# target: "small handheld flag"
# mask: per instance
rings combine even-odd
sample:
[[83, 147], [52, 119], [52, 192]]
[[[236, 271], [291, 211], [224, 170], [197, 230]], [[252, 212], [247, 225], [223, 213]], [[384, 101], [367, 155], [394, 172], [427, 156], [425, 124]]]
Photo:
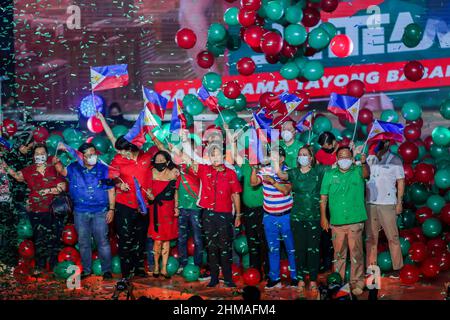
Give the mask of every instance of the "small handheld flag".
[[377, 120], [375, 120], [370, 131], [368, 135], [367, 141], [388, 140], [392, 140], [400, 142], [404, 141], [403, 140], [403, 134], [404, 126], [399, 123], [394, 123]]
[[313, 117], [314, 113], [315, 112], [311, 111], [306, 114], [298, 121], [296, 125], [296, 129], [300, 132], [306, 131], [307, 130], [311, 130], [312, 126]]
[[208, 90], [203, 86], [196, 92], [198, 96], [201, 100], [211, 111], [216, 112], [220, 111], [219, 109], [217, 97], [214, 96], [210, 94]]
[[155, 127], [158, 127], [159, 125], [154, 117], [147, 107], [144, 108], [140, 113], [134, 125], [133, 126], [124, 137], [126, 140], [140, 148], [142, 147], [146, 140], [145, 135], [151, 130]]
[[258, 112], [254, 113], [253, 114], [253, 121], [255, 129], [261, 132], [263, 129], [265, 133], [268, 141], [268, 143], [271, 139], [271, 128], [273, 121], [273, 120], [268, 114], [265, 108], [261, 108]]
[[57, 147], [57, 150], [61, 150], [65, 149], [82, 167], [84, 167], [83, 156], [83, 154], [77, 150], [76, 150], [70, 146], [60, 141]]
[[136, 196], [139, 207], [140, 213], [144, 215], [147, 215], [147, 208], [146, 203], [143, 196], [140, 185], [136, 177], [133, 177], [134, 182], [136, 191]]
[[143, 86], [142, 89], [143, 89], [143, 93], [144, 105], [145, 106], [149, 109], [151, 113], [158, 116], [162, 121], [164, 116], [168, 101], [167, 99], [156, 92]]
[[170, 124], [170, 132], [173, 132], [179, 129], [186, 129], [187, 127], [187, 121], [182, 109], [181, 102], [177, 99], [176, 99], [173, 106], [171, 123]]
[[111, 65], [105, 66], [91, 67], [90, 70], [91, 81], [92, 91], [98, 91], [116, 88], [121, 87], [128, 85], [129, 81], [129, 77], [127, 69], [128, 64], [120, 64], [118, 65]]
[[360, 99], [351, 96], [341, 95], [336, 93], [332, 93], [329, 102], [328, 107], [328, 111], [329, 111], [339, 117], [343, 117], [351, 123], [356, 123], [358, 119], [358, 115], [360, 106]]

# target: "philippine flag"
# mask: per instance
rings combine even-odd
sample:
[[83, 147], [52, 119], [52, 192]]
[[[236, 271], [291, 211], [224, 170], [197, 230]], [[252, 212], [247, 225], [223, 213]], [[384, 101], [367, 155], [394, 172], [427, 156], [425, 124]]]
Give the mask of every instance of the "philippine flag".
[[136, 177], [133, 177], [134, 182], [135, 186], [136, 194], [136, 198], [139, 206], [139, 210], [141, 214], [146, 215], [148, 214], [146, 203], [143, 196], [140, 185]]
[[75, 160], [83, 167], [84, 167], [83, 156], [83, 154], [77, 150], [76, 150], [70, 146], [65, 143], [61, 142], [60, 141], [57, 147], [57, 150], [64, 150], [68, 152], [72, 157]]
[[116, 88], [122, 87], [128, 85], [129, 81], [129, 77], [127, 69], [128, 64], [120, 64], [118, 65], [111, 65], [105, 66], [91, 67], [90, 70], [91, 81], [92, 91], [98, 91]]
[[314, 113], [315, 112], [311, 111], [306, 114], [298, 121], [296, 125], [296, 129], [300, 132], [311, 130]]
[[394, 123], [377, 120], [375, 120], [369, 133], [367, 140], [372, 142], [382, 140], [392, 140], [400, 142], [404, 141], [403, 140], [403, 134], [404, 126], [399, 123]]
[[294, 94], [291, 94], [287, 92], [282, 92], [278, 97], [279, 101], [281, 102], [278, 106], [278, 111], [284, 116], [286, 116], [290, 114], [294, 111], [302, 104], [303, 99]]
[[140, 113], [137, 120], [133, 126], [124, 137], [126, 140], [140, 148], [142, 147], [146, 140], [145, 136], [148, 132], [154, 128], [160, 126], [152, 114], [146, 106], [144, 108]]
[[252, 165], [259, 164], [263, 162], [264, 156], [263, 148], [265, 144], [260, 138], [259, 140], [258, 134], [259, 134], [255, 127], [251, 127], [249, 128], [250, 132], [250, 135], [248, 151], [249, 155], [249, 163]]
[[182, 109], [181, 102], [177, 99], [176, 99], [173, 106], [172, 115], [170, 126], [170, 132], [174, 132], [177, 130], [182, 129], [186, 129], [187, 127], [187, 121]]
[[328, 111], [329, 111], [339, 117], [343, 117], [351, 123], [357, 123], [358, 114], [360, 106], [360, 99], [351, 96], [336, 94], [338, 93], [332, 93], [329, 102], [328, 107]]
[[273, 121], [273, 120], [267, 112], [265, 108], [261, 108], [258, 112], [254, 113], [253, 114], [253, 123], [255, 128], [258, 132], [259, 134], [264, 133], [267, 139], [267, 143], [271, 141], [271, 128]]
[[167, 99], [156, 92], [143, 86], [142, 89], [143, 89], [143, 93], [144, 105], [145, 106], [149, 109], [151, 113], [158, 116], [162, 121], [164, 116], [168, 101]]
[[218, 98], [210, 94], [208, 90], [203, 86], [197, 91], [198, 98], [199, 97], [204, 104], [212, 111], [217, 113], [220, 110], [218, 104]]

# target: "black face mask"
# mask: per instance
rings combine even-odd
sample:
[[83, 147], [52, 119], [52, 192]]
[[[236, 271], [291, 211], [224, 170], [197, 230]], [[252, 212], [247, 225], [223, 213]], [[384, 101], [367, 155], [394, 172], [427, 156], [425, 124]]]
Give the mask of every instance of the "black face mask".
[[154, 166], [157, 171], [161, 172], [165, 170], [167, 166], [167, 164], [165, 163], [155, 163]]
[[122, 114], [117, 115], [111, 116], [110, 117], [111, 119], [116, 122], [118, 121], [122, 121], [124, 118]]
[[334, 152], [334, 148], [321, 148], [327, 153], [332, 154]]

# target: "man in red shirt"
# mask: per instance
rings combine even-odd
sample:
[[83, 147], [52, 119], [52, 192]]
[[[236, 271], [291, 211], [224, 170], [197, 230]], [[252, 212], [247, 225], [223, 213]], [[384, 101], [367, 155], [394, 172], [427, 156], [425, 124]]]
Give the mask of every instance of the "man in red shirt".
[[[239, 194], [242, 190], [236, 173], [232, 170], [224, 166], [224, 149], [222, 145], [216, 142], [212, 142], [207, 148], [207, 152], [211, 165], [199, 164], [193, 164], [192, 168], [199, 178], [201, 184], [199, 206], [204, 209], [202, 218], [205, 237], [206, 238], [205, 247], [208, 248], [208, 263], [211, 274], [211, 279], [207, 287], [215, 287], [219, 282], [219, 266], [221, 267], [224, 277], [226, 287], [237, 287], [232, 280], [232, 270], [231, 272], [232, 256], [233, 220], [235, 228], [241, 225], [241, 213], [240, 198]], [[233, 205], [235, 212], [236, 218], [233, 217]]]

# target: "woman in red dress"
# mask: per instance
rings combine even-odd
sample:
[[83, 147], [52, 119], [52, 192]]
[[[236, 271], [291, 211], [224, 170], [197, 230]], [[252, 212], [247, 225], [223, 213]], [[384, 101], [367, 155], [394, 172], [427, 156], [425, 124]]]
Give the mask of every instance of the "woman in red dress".
[[[154, 240], [154, 269], [153, 276], [158, 278], [160, 273], [166, 278], [170, 277], [167, 273], [166, 269], [170, 248], [170, 240], [178, 239], [178, 205], [176, 202], [176, 183], [179, 173], [168, 152], [164, 151], [158, 151], [152, 159], [152, 177], [148, 193], [148, 197], [150, 201], [150, 222], [148, 232], [148, 236]], [[160, 267], [159, 260], [162, 255], [162, 264]]]

